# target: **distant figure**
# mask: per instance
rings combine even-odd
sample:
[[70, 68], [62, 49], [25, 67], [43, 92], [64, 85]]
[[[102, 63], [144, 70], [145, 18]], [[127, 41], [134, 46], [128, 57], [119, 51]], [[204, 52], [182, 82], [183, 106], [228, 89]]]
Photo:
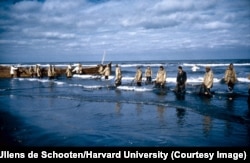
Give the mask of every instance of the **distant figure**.
[[66, 77], [68, 78], [72, 78], [73, 74], [72, 72], [72, 68], [71, 65], [68, 65], [67, 69], [66, 70]]
[[11, 78], [15, 77], [15, 73], [16, 75], [17, 73], [18, 68], [13, 65], [10, 67], [10, 72]]
[[31, 76], [32, 78], [35, 77], [35, 72], [33, 66], [30, 66], [29, 69], [30, 78]]
[[156, 76], [155, 87], [160, 88], [165, 88], [166, 81], [167, 75], [166, 71], [165, 71], [163, 66], [160, 66], [159, 70], [158, 71]]
[[36, 76], [39, 78], [43, 77], [42, 76], [41, 69], [39, 65], [36, 65]]
[[225, 72], [224, 78], [226, 85], [227, 83], [228, 89], [230, 92], [233, 91], [235, 83], [237, 82], [237, 78], [236, 73], [234, 69], [233, 63], [230, 63], [230, 64]]
[[150, 66], [149, 65], [145, 71], [146, 83], [146, 84], [150, 84], [152, 80], [152, 70]]
[[179, 93], [184, 93], [185, 91], [185, 87], [187, 79], [187, 77], [186, 73], [182, 68], [182, 66], [178, 66], [178, 71], [176, 81], [177, 82], [176, 87], [176, 92]]
[[49, 65], [47, 74], [49, 79], [53, 79], [54, 77], [53, 70], [51, 69], [53, 69], [52, 66], [53, 65]]
[[79, 63], [77, 67], [74, 68], [72, 72], [75, 72], [77, 74], [82, 74], [82, 65]]
[[211, 96], [211, 92], [210, 90], [213, 86], [213, 80], [214, 76], [212, 71], [210, 67], [211, 66], [206, 66], [205, 69], [206, 72], [205, 72], [202, 85], [201, 84], [201, 88], [200, 93], [205, 93], [203, 94]]
[[110, 67], [111, 66], [107, 65], [106, 66], [102, 72], [102, 73], [105, 77], [105, 79], [109, 79], [109, 77], [111, 73], [110, 70], [111, 72]]
[[134, 80], [136, 82], [137, 86], [141, 86], [142, 80], [142, 72], [140, 68], [140, 66], [138, 66], [137, 69]]
[[117, 65], [116, 64], [115, 75], [115, 85], [116, 87], [121, 85], [122, 81], [121, 83], [122, 79], [122, 75], [121, 68]]
[[37, 77], [37, 69], [38, 65], [36, 64], [34, 68], [34, 76]]
[[101, 64], [99, 65], [97, 66], [99, 66], [98, 73], [102, 75], [103, 69], [103, 65]]
[[56, 73], [55, 65], [52, 65], [52, 74], [54, 78], [55, 78], [57, 74]]

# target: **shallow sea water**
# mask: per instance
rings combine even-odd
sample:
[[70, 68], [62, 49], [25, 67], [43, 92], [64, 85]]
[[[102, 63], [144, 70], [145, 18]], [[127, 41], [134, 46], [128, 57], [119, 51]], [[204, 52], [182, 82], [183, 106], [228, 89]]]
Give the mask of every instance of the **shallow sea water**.
[[[113, 87], [113, 82], [114, 76], [111, 76], [109, 80], [95, 78], [95, 76], [87, 76], [83, 77], [75, 76], [71, 79], [60, 77], [54, 80], [30, 78], [0, 79], [0, 96], [1, 128], [1, 144], [15, 143], [13, 145], [44, 147], [44, 146], [61, 147], [250, 147], [250, 116], [247, 101], [248, 94], [247, 92], [248, 84], [245, 79], [246, 74], [239, 73], [239, 76], [243, 82], [238, 83], [235, 89], [238, 93], [233, 100], [228, 100], [224, 85], [216, 81], [213, 88], [217, 93], [211, 98], [200, 97], [196, 93], [197, 91], [196, 82], [190, 82], [187, 88], [187, 93], [183, 96], [177, 96], [172, 90], [174, 87], [175, 83], [170, 81], [175, 79], [176, 71], [175, 67], [179, 64], [168, 65], [169, 79], [166, 91], [155, 90], [152, 85], [145, 85], [138, 87], [131, 82], [133, 78], [136, 65], [127, 68], [123, 67], [124, 74], [123, 85], [117, 88]], [[201, 72], [193, 76], [191, 74], [196, 72], [190, 72], [188, 78], [194, 81], [199, 80], [203, 73], [202, 69]], [[222, 72], [222, 67], [214, 67], [214, 72]], [[246, 65], [246, 69], [250, 66]], [[154, 68], [157, 69], [158, 65]]]

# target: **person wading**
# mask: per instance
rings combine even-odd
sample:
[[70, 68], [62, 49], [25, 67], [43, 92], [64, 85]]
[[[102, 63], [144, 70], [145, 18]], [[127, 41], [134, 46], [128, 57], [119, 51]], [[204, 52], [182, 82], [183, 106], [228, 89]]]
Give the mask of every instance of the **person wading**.
[[122, 75], [121, 68], [117, 65], [116, 64], [115, 75], [116, 75], [115, 78], [115, 85], [116, 87], [121, 85]]
[[72, 69], [71, 65], [68, 65], [67, 69], [66, 70], [66, 77], [68, 78], [72, 78], [73, 72], [72, 74]]
[[136, 81], [137, 86], [141, 86], [142, 84], [142, 72], [140, 68], [140, 66], [138, 66], [136, 72], [134, 79], [135, 83]]
[[165, 71], [163, 66], [160, 66], [159, 70], [158, 71], [156, 76], [155, 87], [158, 88], [165, 88], [166, 81], [167, 75], [166, 71]]
[[176, 81], [177, 82], [176, 87], [176, 93], [184, 93], [185, 91], [185, 87], [187, 79], [187, 77], [186, 73], [182, 68], [182, 66], [178, 66], [178, 71]]
[[37, 76], [38, 78], [42, 78], [42, 73], [41, 68], [38, 64], [36, 71]]
[[35, 77], [35, 71], [32, 65], [31, 67], [30, 65], [29, 69], [29, 73], [31, 78]]
[[146, 84], [150, 84], [152, 80], [152, 74], [153, 74], [152, 70], [150, 66], [149, 65], [145, 71], [146, 83]]
[[49, 65], [47, 74], [49, 79], [53, 79], [54, 77], [53, 70], [52, 69], [52, 65]]
[[18, 68], [13, 65], [10, 67], [10, 72], [11, 78], [16, 77], [18, 69]]
[[214, 76], [212, 71], [210, 67], [211, 66], [206, 66], [205, 68], [205, 72], [202, 84], [201, 83], [201, 88], [200, 93], [205, 93], [203, 94], [211, 96], [211, 92], [210, 90], [213, 86], [213, 80]]
[[237, 82], [237, 77], [236, 73], [234, 69], [233, 63], [230, 63], [230, 64], [225, 72], [224, 79], [224, 80], [228, 87], [228, 91], [231, 91], [229, 92], [233, 91], [235, 83]]
[[111, 73], [110, 71], [111, 71], [109, 66], [107, 64], [106, 67], [104, 69], [102, 73], [107, 81], [107, 78], [108, 80]]
[[78, 66], [77, 66], [71, 71], [77, 74], [82, 74], [82, 69], [83, 69], [81, 64], [79, 62]]

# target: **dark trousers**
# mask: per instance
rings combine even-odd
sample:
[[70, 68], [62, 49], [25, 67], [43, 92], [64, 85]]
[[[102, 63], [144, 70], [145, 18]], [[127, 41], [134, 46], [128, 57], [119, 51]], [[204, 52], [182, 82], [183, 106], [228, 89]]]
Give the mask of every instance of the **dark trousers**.
[[161, 89], [165, 88], [165, 84], [159, 83], [155, 83], [155, 87], [157, 88], [161, 88]]
[[176, 87], [176, 91], [177, 93], [181, 93], [185, 92], [185, 84], [181, 83], [177, 83]]
[[116, 81], [115, 85], [118, 86], [120, 86], [121, 85], [121, 81]]
[[152, 80], [151, 76], [147, 77], [146, 78], [146, 83], [150, 83]]
[[202, 86], [201, 84], [200, 93], [201, 94], [211, 95], [210, 88], [208, 88], [203, 84]]
[[137, 82], [137, 86], [141, 86], [142, 85], [141, 82]]
[[228, 84], [228, 88], [231, 92], [234, 88], [234, 82], [233, 84], [230, 80]]

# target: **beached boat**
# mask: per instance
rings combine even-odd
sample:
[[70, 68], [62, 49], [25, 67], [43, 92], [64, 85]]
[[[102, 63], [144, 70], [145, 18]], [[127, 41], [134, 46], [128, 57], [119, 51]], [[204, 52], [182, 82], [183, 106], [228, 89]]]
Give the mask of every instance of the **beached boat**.
[[[109, 66], [111, 70], [112, 61], [107, 64], [103, 64], [105, 65], [99, 64], [95, 66], [89, 66], [91, 67], [83, 66], [82, 69], [82, 73], [78, 73], [79, 75], [83, 74], [96, 75], [100, 75], [100, 73], [98, 72], [101, 65], [102, 65], [104, 69], [107, 66]], [[21, 66], [17, 68], [19, 69], [15, 71], [14, 77], [22, 77], [24, 78], [31, 77], [31, 73], [30, 75], [29, 70], [30, 67], [25, 67]], [[1, 66], [0, 64], [0, 78], [9, 78], [11, 77], [10, 70], [10, 66]], [[56, 76], [65, 76], [67, 67], [55, 67]], [[41, 71], [42, 77], [47, 77], [48, 67], [41, 67]], [[73, 72], [74, 75], [77, 72]], [[71, 68], [74, 69], [74, 67]]]

